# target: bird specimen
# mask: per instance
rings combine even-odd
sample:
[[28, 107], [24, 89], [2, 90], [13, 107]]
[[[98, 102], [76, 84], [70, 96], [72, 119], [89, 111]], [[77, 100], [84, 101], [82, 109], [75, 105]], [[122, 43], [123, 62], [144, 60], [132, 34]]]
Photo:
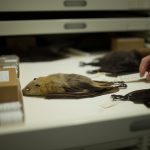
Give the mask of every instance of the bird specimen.
[[127, 93], [129, 94], [123, 95], [116, 95], [114, 94], [110, 96], [112, 97], [114, 101], [120, 101], [118, 100], [123, 101], [131, 101], [135, 103], [144, 104], [148, 107], [150, 107], [150, 89], [139, 89], [141, 90], [137, 90]]
[[35, 78], [24, 87], [22, 91], [24, 96], [40, 96], [51, 99], [68, 98], [73, 98], [77, 99], [84, 98], [93, 97], [102, 95], [116, 92], [120, 89], [118, 88], [126, 88], [126, 84], [122, 82], [116, 82], [118, 83], [112, 82], [94, 81], [87, 77], [82, 75], [76, 74], [70, 74], [58, 73], [56, 74], [52, 74], [47, 76]]
[[131, 73], [135, 73], [139, 71], [139, 65], [142, 58], [143, 57], [142, 54], [135, 50], [131, 51], [112, 51], [108, 53], [102, 57], [97, 58], [93, 60], [94, 61], [88, 63], [84, 62], [80, 62], [80, 66], [84, 66], [88, 65], [100, 67], [98, 69], [89, 71], [86, 73], [91, 73], [104, 72], [108, 73], [110, 75], [114, 76], [127, 74]]

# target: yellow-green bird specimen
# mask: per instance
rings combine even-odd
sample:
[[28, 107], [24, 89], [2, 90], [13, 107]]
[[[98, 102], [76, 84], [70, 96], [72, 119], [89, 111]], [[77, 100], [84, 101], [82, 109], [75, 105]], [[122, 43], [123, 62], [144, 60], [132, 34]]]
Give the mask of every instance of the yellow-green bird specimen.
[[105, 94], [117, 92], [119, 89], [118, 87], [114, 87], [112, 82], [108, 82], [94, 81], [87, 77], [81, 75], [75, 74], [70, 74], [56, 73], [58, 74], [53, 74], [43, 77], [33, 78], [35, 79], [28, 83], [22, 91], [24, 96], [43, 96], [47, 98], [85, 98], [99, 96]]

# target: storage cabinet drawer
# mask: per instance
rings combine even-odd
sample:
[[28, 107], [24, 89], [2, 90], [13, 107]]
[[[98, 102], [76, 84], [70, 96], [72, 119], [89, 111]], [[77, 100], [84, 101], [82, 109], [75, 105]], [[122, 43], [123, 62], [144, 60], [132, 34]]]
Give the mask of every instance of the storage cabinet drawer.
[[36, 34], [34, 35], [41, 34], [45, 34], [74, 33], [80, 33], [99, 32], [109, 32], [114, 31], [112, 32], [123, 31], [139, 31], [150, 30], [150, 19], [148, 18], [114, 18], [116, 19], [110, 18], [103, 18], [101, 19], [70, 19], [42, 20], [38, 20], [14, 21], [1, 21], [0, 24], [0, 35], [29, 35]]
[[89, 10], [150, 10], [150, 0], [108, 0], [35, 0], [26, 0], [27, 1], [21, 0], [1, 0], [0, 3], [0, 10], [1, 12], [16, 11], [68, 11], [73, 10], [77, 11], [78, 10], [82, 11]]

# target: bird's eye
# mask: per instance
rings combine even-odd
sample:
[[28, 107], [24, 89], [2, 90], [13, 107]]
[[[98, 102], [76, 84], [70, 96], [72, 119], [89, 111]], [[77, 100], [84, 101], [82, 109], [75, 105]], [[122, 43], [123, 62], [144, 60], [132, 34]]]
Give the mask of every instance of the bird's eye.
[[30, 91], [30, 88], [27, 88], [24, 90], [29, 91]]
[[36, 87], [40, 87], [40, 85], [39, 84], [35, 84]]
[[34, 78], [35, 81], [37, 78]]

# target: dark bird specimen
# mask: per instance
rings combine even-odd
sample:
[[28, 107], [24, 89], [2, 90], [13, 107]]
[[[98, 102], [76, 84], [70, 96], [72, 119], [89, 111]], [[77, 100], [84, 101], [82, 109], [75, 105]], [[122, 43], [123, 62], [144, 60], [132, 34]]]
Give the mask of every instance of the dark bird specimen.
[[138, 72], [140, 62], [142, 58], [142, 56], [140, 52], [133, 50], [135, 51], [112, 51], [100, 58], [98, 58], [89, 63], [81, 62], [80, 61], [80, 66], [87, 66], [85, 65], [98, 66], [99, 68], [100, 69], [89, 71], [88, 72], [88, 73], [92, 73], [103, 72], [109, 73], [113, 76], [121, 75], [125, 74]]
[[81, 98], [85, 98], [99, 96], [105, 94], [117, 92], [119, 89], [119, 87], [126, 88], [126, 84], [125, 84], [121, 82], [117, 83], [118, 84], [112, 82], [108, 82], [94, 81], [87, 77], [81, 75], [75, 74], [69, 74], [57, 73], [59, 74], [54, 74], [43, 77], [40, 77], [36, 78], [30, 82], [25, 87], [22, 91], [24, 96], [42, 96], [48, 98], [77, 98], [75, 99]]
[[140, 90], [136, 90], [129, 93], [123, 96], [124, 95], [111, 95], [111, 97], [112, 97], [114, 101], [120, 100], [121, 101], [131, 101], [135, 103], [145, 104], [147, 107], [150, 107], [150, 89], [142, 89]]

